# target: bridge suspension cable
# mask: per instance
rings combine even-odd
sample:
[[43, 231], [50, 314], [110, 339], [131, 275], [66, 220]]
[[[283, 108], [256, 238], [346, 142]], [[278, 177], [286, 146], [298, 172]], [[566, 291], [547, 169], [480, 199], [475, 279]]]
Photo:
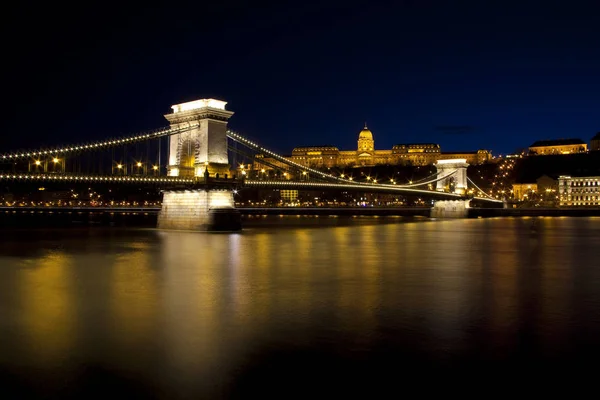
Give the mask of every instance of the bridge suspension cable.
[[134, 135], [100, 141], [89, 143], [82, 143], [51, 148], [19, 151], [0, 155], [0, 160], [5, 160], [12, 161], [37, 156], [51, 156], [64, 155], [75, 152], [90, 151], [124, 145], [133, 144], [185, 132], [190, 130], [198, 126], [198, 124], [188, 124], [190, 125], [174, 129], [170, 127], [164, 127], [156, 130], [139, 133]]
[[228, 149], [233, 152], [247, 159], [250, 159], [261, 164], [269, 167], [275, 170], [280, 169], [284, 169], [279, 166], [266, 160], [261, 158], [257, 158], [238, 148], [233, 146], [228, 146]]
[[477, 189], [486, 197], [490, 199], [495, 201], [499, 201], [499, 200], [494, 198], [486, 193], [480, 188], [468, 177], [467, 178], [468, 182], [470, 183]]
[[[415, 183], [407, 185], [394, 185], [394, 186], [410, 188], [411, 187], [417, 187], [433, 183], [437, 183], [437, 182], [448, 178], [457, 173], [457, 171], [455, 170], [445, 175], [440, 177], [438, 172], [437, 173], [431, 176], [437, 176], [437, 178], [431, 180], [418, 183]], [[423, 178], [426, 179], [428, 178]]]
[[442, 192], [420, 189], [401, 187], [397, 185], [384, 185], [370, 184], [366, 185], [358, 182], [346, 182], [342, 183], [306, 181], [284, 181], [262, 180], [247, 180], [244, 181], [244, 185], [252, 187], [265, 188], [278, 188], [282, 189], [286, 188], [311, 190], [316, 189], [329, 189], [352, 190], [378, 192], [391, 193], [421, 195], [426, 195], [439, 198], [461, 199], [462, 195], [455, 193]]
[[288, 159], [261, 146], [230, 130], [227, 130], [226, 135], [231, 139], [245, 145], [254, 150], [271, 157], [282, 163], [301, 170], [307, 171], [311, 173], [329, 180], [339, 181], [343, 180], [343, 179], [317, 170], [309, 167], [304, 166]]

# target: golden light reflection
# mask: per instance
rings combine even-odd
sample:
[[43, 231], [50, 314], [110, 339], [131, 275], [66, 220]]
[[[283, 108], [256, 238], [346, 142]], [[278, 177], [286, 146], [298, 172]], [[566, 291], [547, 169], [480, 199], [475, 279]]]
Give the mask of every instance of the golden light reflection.
[[194, 232], [165, 232], [162, 236], [162, 264], [164, 268], [161, 284], [163, 293], [162, 305], [165, 319], [165, 350], [169, 359], [181, 366], [182, 371], [197, 371], [198, 360], [203, 360], [202, 364], [206, 369], [219, 355], [219, 333], [222, 329], [222, 320], [225, 316], [222, 302], [229, 297], [225, 295], [230, 289], [223, 283], [229, 281], [225, 277], [229, 273], [223, 261], [228, 259], [228, 245], [221, 235], [201, 234]]
[[[240, 280], [238, 287], [244, 287], [244, 292], [240, 294], [238, 302], [235, 310], [236, 324], [243, 326], [267, 325], [271, 318], [273, 292], [270, 287], [276, 279], [274, 270], [276, 261], [273, 256], [278, 250], [281, 243], [278, 236], [267, 232], [260, 232], [244, 237], [244, 245], [242, 249], [244, 270], [243, 280]], [[250, 325], [245, 325], [250, 321]]]
[[352, 337], [347, 338], [359, 349], [370, 348], [372, 336], [367, 333], [376, 330], [378, 306], [381, 294], [378, 282], [382, 258], [377, 254], [381, 247], [377, 240], [380, 236], [382, 226], [376, 225], [365, 225], [360, 227], [336, 227], [333, 235], [335, 245], [334, 254], [338, 255], [335, 274], [338, 282], [337, 288], [336, 310], [337, 324], [341, 325], [340, 329], [350, 333]]
[[[574, 286], [566, 284], [557, 284], [561, 282], [572, 282], [579, 279], [575, 277], [577, 269], [571, 266], [574, 258], [592, 260], [597, 259], [597, 249], [592, 246], [580, 247], [580, 237], [564, 234], [575, 226], [583, 226], [597, 223], [588, 219], [576, 222], [574, 218], [566, 219], [544, 218], [538, 221], [539, 228], [536, 234], [530, 234], [532, 242], [539, 241], [534, 251], [538, 253], [539, 265], [543, 267], [538, 270], [539, 291], [540, 291], [538, 311], [539, 324], [543, 326], [554, 325], [554, 334], [546, 336], [542, 341], [541, 346], [545, 347], [547, 351], [560, 351], [564, 343], [569, 342], [569, 327], [565, 324], [554, 324], [557, 319], [572, 314], [573, 304], [573, 292]], [[555, 265], [561, 267], [549, 268], [548, 265]], [[595, 225], [589, 227], [592, 232]], [[582, 288], [575, 289], [580, 293]]]
[[74, 345], [75, 337], [75, 324], [76, 303], [74, 299], [75, 284], [73, 280], [72, 259], [64, 252], [58, 250], [38, 259], [23, 262], [22, 268], [18, 272], [18, 284], [20, 292], [20, 300], [22, 308], [21, 314], [23, 330], [23, 336], [27, 338], [29, 344], [27, 348], [30, 353], [42, 363], [49, 362], [56, 362], [69, 353], [69, 348]]
[[152, 266], [152, 251], [147, 243], [132, 243], [128, 251], [117, 257], [110, 268], [109, 286], [110, 294], [109, 302], [111, 310], [111, 318], [114, 322], [114, 340], [127, 344], [135, 344], [146, 336], [150, 335], [158, 317], [157, 313], [160, 309], [160, 295], [158, 291], [159, 281], [155, 271]]

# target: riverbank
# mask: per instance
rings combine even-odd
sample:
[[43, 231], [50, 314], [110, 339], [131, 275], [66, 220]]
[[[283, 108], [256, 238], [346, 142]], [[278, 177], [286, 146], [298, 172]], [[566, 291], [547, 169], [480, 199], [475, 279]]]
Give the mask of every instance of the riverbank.
[[[1, 207], [0, 212], [0, 228], [31, 228], [53, 226], [57, 227], [66, 226], [87, 226], [92, 225], [130, 227], [155, 227], [160, 207], [134, 207], [112, 208], [86, 207], [77, 208], [55, 207], [9, 207]], [[245, 218], [251, 218], [255, 216], [337, 216], [341, 217], [364, 216], [379, 216], [418, 217], [429, 218], [431, 209], [427, 207], [356, 207], [340, 208], [320, 207], [310, 208], [288, 207], [266, 207], [262, 208], [237, 208]], [[600, 208], [536, 208], [468, 208], [468, 218], [517, 217], [591, 217], [600, 216]]]

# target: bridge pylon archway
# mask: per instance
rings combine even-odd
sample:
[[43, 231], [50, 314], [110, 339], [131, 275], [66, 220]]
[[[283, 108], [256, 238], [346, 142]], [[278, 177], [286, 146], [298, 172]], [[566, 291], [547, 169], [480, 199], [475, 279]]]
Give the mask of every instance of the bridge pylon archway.
[[164, 115], [169, 122], [172, 129], [179, 129], [192, 128], [184, 132], [175, 134], [170, 137], [168, 175], [173, 176], [203, 176], [208, 168], [209, 176], [214, 176], [218, 173], [221, 177], [228, 173], [230, 167], [228, 159], [227, 140], [227, 123], [233, 112], [225, 109], [227, 102], [214, 99], [202, 99], [194, 101], [172, 105], [173, 113]]
[[439, 191], [448, 192], [448, 191], [459, 194], [465, 194], [467, 190], [467, 186], [468, 182], [467, 177], [467, 168], [469, 165], [466, 161], [466, 159], [454, 159], [450, 160], [438, 160], [435, 166], [439, 177], [447, 177], [437, 181], [436, 190]]

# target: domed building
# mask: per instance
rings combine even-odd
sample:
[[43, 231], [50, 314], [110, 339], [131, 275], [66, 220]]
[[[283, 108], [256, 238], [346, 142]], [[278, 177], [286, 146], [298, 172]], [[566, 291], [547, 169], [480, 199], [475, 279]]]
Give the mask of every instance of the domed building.
[[[343, 151], [332, 145], [301, 147], [294, 148], [289, 159], [299, 164], [315, 168], [350, 167], [357, 167], [381, 165], [430, 165], [441, 159], [467, 159], [468, 164], [478, 164], [491, 159], [491, 153], [485, 150], [451, 153], [442, 153], [439, 144], [431, 143], [420, 143], [398, 144], [389, 150], [375, 150], [373, 133], [365, 124], [363, 128], [359, 133], [356, 150]], [[276, 160], [268, 160], [275, 165], [280, 165]]]
[[370, 152], [374, 151], [374, 141], [372, 132], [370, 131], [365, 123], [364, 128], [360, 131], [358, 139], [358, 151], [365, 151]]

